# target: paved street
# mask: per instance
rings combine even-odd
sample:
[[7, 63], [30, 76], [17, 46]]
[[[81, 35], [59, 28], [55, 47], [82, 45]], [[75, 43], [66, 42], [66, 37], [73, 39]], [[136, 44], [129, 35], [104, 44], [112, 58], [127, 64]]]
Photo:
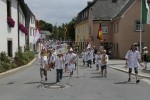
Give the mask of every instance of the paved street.
[[[40, 83], [39, 68], [38, 61], [37, 61], [27, 68], [12, 74], [8, 76], [4, 76], [0, 78], [0, 100], [149, 100], [150, 96], [150, 80], [149, 80], [145, 78], [141, 78], [141, 82], [138, 84], [135, 83], [135, 78], [136, 77], [132, 76], [131, 82], [127, 82], [128, 78], [128, 77], [127, 73], [110, 68], [108, 68], [108, 73], [107, 78], [101, 77], [99, 72], [95, 70], [95, 65], [93, 65], [93, 68], [89, 68], [85, 67], [82, 66], [81, 59], [79, 59], [79, 71], [77, 76], [77, 71], [74, 72], [74, 76], [72, 77], [68, 77], [69, 73], [64, 73], [62, 82], [56, 86], [55, 81], [56, 81], [55, 77], [55, 70], [48, 72], [48, 81], [44, 83]], [[111, 60], [110, 62], [110, 66], [114, 66], [112, 67], [123, 65], [123, 60], [122, 62], [118, 60]]]

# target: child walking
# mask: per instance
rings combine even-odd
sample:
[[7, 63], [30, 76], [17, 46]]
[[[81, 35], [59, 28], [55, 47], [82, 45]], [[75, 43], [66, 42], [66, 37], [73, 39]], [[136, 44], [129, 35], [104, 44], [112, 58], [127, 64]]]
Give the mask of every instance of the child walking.
[[106, 54], [106, 50], [103, 50], [101, 56], [101, 76], [104, 77], [102, 76], [107, 77], [107, 73], [108, 59], [108, 55]]
[[101, 55], [99, 50], [95, 56], [96, 68], [96, 70], [100, 70], [99, 69], [101, 65]]
[[46, 50], [43, 49], [41, 52], [40, 57], [41, 65], [40, 70], [41, 82], [44, 82], [43, 77], [44, 75], [45, 77], [45, 81], [47, 81], [47, 72], [45, 68], [47, 65], [48, 67], [48, 63], [47, 54]]
[[57, 56], [56, 60], [55, 60], [56, 74], [56, 83], [58, 84], [62, 79], [63, 71], [64, 61], [65, 61], [63, 57], [63, 54], [62, 53], [58, 53]]

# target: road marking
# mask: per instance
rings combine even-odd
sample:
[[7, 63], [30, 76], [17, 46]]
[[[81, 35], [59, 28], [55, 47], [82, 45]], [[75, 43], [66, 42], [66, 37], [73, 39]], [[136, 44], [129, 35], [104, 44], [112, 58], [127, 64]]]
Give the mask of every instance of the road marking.
[[142, 79], [143, 81], [150, 85], [150, 80], [148, 79]]

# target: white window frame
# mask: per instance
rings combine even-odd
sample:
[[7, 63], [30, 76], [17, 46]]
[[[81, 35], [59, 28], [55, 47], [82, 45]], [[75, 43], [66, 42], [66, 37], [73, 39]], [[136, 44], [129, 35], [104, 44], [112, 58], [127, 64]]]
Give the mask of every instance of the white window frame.
[[135, 31], [138, 32], [143, 31], [143, 24], [141, 24], [142, 25], [140, 30], [140, 28], [140, 21], [136, 21], [135, 24]]
[[106, 25], [102, 25], [102, 33], [108, 33], [108, 26]]

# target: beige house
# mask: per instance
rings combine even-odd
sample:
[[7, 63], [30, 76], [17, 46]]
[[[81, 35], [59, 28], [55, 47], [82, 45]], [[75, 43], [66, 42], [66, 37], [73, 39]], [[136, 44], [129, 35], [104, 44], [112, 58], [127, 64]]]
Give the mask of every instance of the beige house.
[[[111, 54], [113, 58], [124, 58], [124, 57], [126, 53], [130, 48], [130, 46], [134, 43], [139, 43], [140, 41], [140, 24], [141, 4], [141, 0], [94, 0], [91, 4], [91, 6], [86, 6], [90, 8], [86, 10], [88, 13], [88, 17], [89, 18], [85, 19], [79, 16], [84, 15], [84, 10], [78, 14], [78, 20], [80, 19], [76, 26], [76, 40], [77, 42], [81, 42], [84, 41], [82, 36], [84, 35], [86, 37], [85, 40], [87, 39], [91, 41], [92, 45], [95, 45], [98, 50], [101, 47], [99, 46], [104, 46], [104, 47], [107, 51], [111, 51]], [[142, 33], [142, 48], [145, 46], [147, 46], [149, 50], [150, 48], [150, 42], [149, 40], [150, 34], [149, 35], [150, 30], [150, 25], [141, 25], [143, 26]], [[99, 21], [100, 17], [102, 20], [102, 25], [103, 37], [103, 41], [98, 40], [97, 37], [99, 26]], [[82, 31], [78, 31], [83, 29], [82, 28], [80, 28], [84, 25], [88, 26], [87, 33], [84, 33]], [[82, 23], [84, 22], [85, 24]]]

